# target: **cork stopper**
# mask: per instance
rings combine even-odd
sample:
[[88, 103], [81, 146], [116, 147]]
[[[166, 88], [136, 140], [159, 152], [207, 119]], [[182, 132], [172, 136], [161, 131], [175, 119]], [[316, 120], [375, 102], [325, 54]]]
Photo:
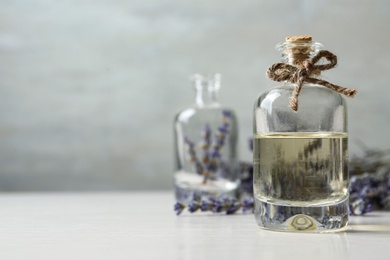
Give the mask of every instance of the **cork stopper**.
[[286, 37], [286, 42], [291, 43], [297, 43], [295, 42], [303, 43], [308, 42], [306, 43], [312, 42], [312, 37], [307, 35], [302, 35], [300, 36], [290, 36]]
[[305, 60], [309, 59], [311, 50], [312, 37], [307, 35], [303, 35], [299, 36], [290, 36], [286, 37], [286, 48], [284, 52], [289, 56], [292, 63], [294, 64], [298, 64]]

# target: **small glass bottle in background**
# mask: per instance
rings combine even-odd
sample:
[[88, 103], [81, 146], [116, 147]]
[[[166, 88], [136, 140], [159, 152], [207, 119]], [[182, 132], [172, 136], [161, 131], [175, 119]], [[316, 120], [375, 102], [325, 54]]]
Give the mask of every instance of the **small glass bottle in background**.
[[174, 185], [176, 198], [178, 202], [186, 203], [193, 198], [194, 193], [201, 195], [205, 195], [217, 197], [221, 195], [232, 196], [236, 196], [239, 183], [237, 151], [238, 128], [235, 114], [231, 109], [225, 108], [218, 103], [217, 96], [221, 81], [221, 77], [218, 73], [212, 78], [207, 78], [195, 73], [192, 79], [196, 94], [195, 104], [192, 106], [179, 112], [175, 118], [174, 125], [176, 162], [174, 176]]
[[[314, 70], [313, 64], [308, 65], [307, 61], [313, 57], [322, 49], [322, 45], [313, 41], [309, 36], [287, 37], [286, 42], [278, 44], [275, 48], [282, 52], [282, 62], [291, 65], [284, 70], [279, 67], [279, 76], [283, 77], [290, 73], [292, 83], [287, 81], [281, 86], [272, 89], [260, 95], [256, 102], [254, 110], [254, 189], [255, 217], [259, 226], [266, 229], [282, 231], [309, 231], [322, 232], [341, 229], [346, 226], [349, 218], [348, 200], [349, 196], [347, 113], [346, 101], [339, 93], [321, 85], [305, 83], [304, 80], [299, 96], [299, 109], [290, 104], [297, 88], [298, 77], [307, 72], [306, 67]], [[307, 76], [314, 82], [323, 68], [318, 67], [317, 71], [311, 71]], [[332, 62], [338, 63], [335, 55]]]

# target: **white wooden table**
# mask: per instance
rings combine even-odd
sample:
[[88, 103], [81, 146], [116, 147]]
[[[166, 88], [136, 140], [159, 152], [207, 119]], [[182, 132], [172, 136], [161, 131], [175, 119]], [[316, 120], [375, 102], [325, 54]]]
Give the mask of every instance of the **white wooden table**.
[[374, 212], [362, 217], [352, 217], [348, 231], [339, 233], [325, 234], [313, 234], [281, 233], [262, 230], [257, 227], [252, 214], [221, 215], [205, 214], [192, 214], [185, 212], [180, 216], [176, 216], [173, 211], [173, 194], [169, 192], [132, 192], [127, 193], [0, 193], [0, 259], [157, 259], [312, 259], [350, 259], [359, 260], [390, 259], [390, 212]]

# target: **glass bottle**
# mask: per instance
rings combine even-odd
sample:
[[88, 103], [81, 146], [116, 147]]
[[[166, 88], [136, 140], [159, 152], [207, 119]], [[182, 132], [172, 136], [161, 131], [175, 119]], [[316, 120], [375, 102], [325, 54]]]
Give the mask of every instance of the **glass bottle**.
[[212, 78], [206, 78], [196, 73], [192, 79], [196, 94], [195, 104], [192, 106], [179, 112], [175, 118], [174, 124], [176, 161], [174, 179], [175, 194], [178, 202], [186, 203], [193, 198], [194, 193], [201, 195], [216, 196], [224, 195], [229, 196], [235, 196], [239, 185], [237, 150], [237, 144], [238, 134], [236, 117], [233, 111], [220, 105], [217, 99], [217, 93], [220, 87], [221, 78], [218, 73]]
[[[338, 93], [323, 86], [304, 83], [299, 96], [299, 109], [295, 112], [288, 103], [297, 84], [286, 82], [282, 85], [274, 88], [261, 94], [256, 101], [254, 108], [254, 187], [255, 219], [259, 226], [266, 229], [282, 231], [307, 231], [322, 232], [341, 229], [347, 225], [349, 214], [348, 201], [349, 195], [347, 113], [347, 107], [344, 98]], [[277, 50], [282, 52], [282, 62], [297, 66], [315, 55], [323, 47], [320, 43], [312, 42], [311, 37], [291, 37], [276, 46]]]

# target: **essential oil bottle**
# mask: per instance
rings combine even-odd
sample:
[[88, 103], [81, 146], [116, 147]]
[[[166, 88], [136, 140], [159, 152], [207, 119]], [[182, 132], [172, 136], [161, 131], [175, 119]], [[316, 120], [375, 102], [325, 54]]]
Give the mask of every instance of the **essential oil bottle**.
[[[323, 47], [321, 43], [313, 42], [310, 36], [287, 37], [286, 41], [277, 45], [276, 49], [282, 53], [282, 63], [276, 64], [267, 72], [270, 77], [278, 73], [277, 81], [282, 81], [281, 85], [261, 94], [256, 101], [254, 109], [254, 188], [255, 218], [259, 226], [265, 229], [280, 231], [300, 231], [323, 232], [343, 229], [347, 225], [349, 216], [348, 200], [349, 196], [347, 110], [346, 101], [340, 93], [353, 96], [356, 91], [336, 86], [334, 88], [314, 83], [326, 81], [319, 80], [321, 70], [329, 69], [318, 63], [328, 62], [327, 57], [310, 62], [320, 51]], [[337, 59], [334, 55], [332, 62], [337, 63]]]
[[221, 77], [219, 73], [211, 77], [205, 77], [199, 74], [195, 74], [192, 78], [194, 88], [196, 93], [195, 98], [195, 103], [191, 106], [179, 112], [176, 116], [174, 122], [175, 144], [175, 160], [174, 184], [176, 200], [182, 203], [186, 203], [192, 199], [194, 195], [217, 197], [223, 195], [232, 197], [236, 197], [240, 181], [238, 173], [238, 158], [237, 154], [238, 132], [238, 126], [236, 117], [234, 111], [220, 104], [217, 95], [221, 85]]

